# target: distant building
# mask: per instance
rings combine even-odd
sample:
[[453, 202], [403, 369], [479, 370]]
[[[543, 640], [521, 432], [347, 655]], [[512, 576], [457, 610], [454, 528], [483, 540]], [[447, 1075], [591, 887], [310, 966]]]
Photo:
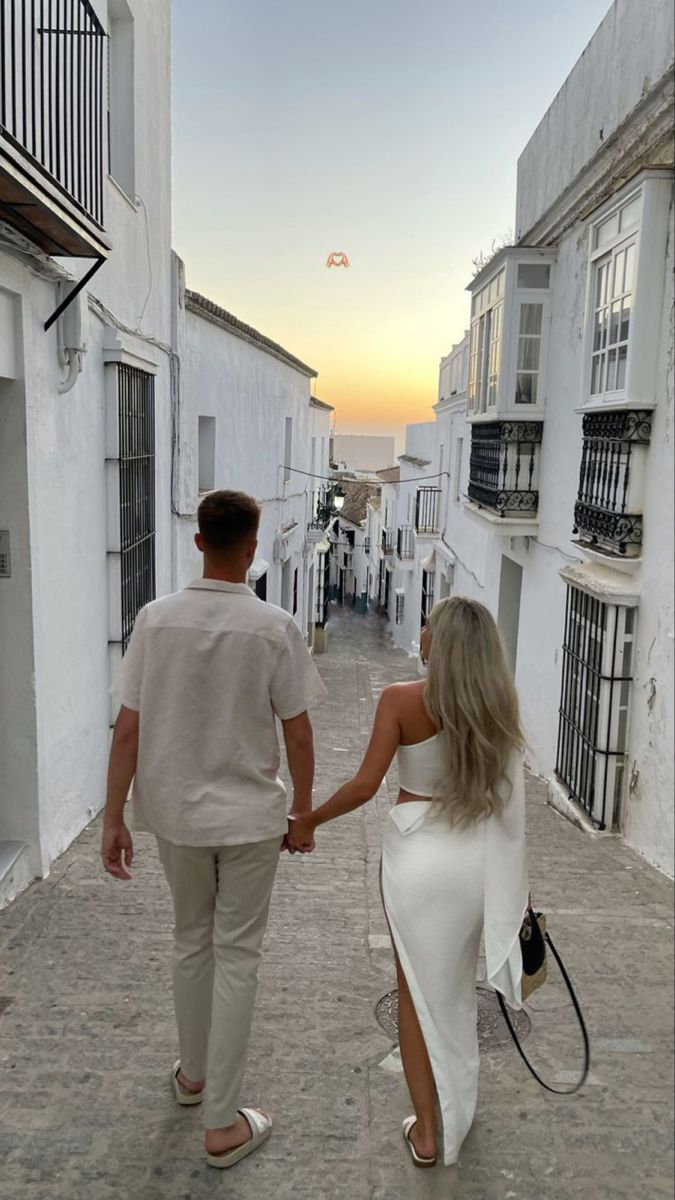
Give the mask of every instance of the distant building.
[[382, 436], [334, 434], [331, 445], [332, 461], [338, 470], [370, 474], [395, 465], [395, 437]]

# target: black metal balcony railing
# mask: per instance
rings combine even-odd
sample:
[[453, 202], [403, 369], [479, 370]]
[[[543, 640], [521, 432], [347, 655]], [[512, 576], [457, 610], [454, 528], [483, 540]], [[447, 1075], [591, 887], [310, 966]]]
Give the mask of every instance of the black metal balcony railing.
[[414, 529], [410, 526], [399, 526], [397, 533], [397, 557], [403, 560], [414, 559]]
[[642, 410], [627, 410], [614, 412], [585, 414], [583, 420], [583, 443], [578, 495], [574, 511], [574, 531], [582, 540], [628, 556], [638, 553], [643, 538], [643, 520], [641, 512], [637, 512], [635, 479], [636, 453], [644, 452], [651, 439], [651, 412]]
[[88, 0], [0, 0], [0, 136], [30, 157], [39, 170], [50, 177], [99, 227], [103, 225], [104, 99], [103, 88], [106, 34]]
[[382, 530], [381, 546], [383, 554], [390, 555], [393, 553], [393, 530], [386, 528]]
[[424, 486], [417, 489], [415, 516], [415, 530], [421, 534], [439, 532], [439, 516], [441, 488]]
[[470, 474], [468, 489], [469, 498], [481, 507], [493, 510], [500, 516], [533, 516], [538, 508], [537, 478], [539, 449], [542, 441], [543, 422], [497, 421], [473, 424], [471, 434]]

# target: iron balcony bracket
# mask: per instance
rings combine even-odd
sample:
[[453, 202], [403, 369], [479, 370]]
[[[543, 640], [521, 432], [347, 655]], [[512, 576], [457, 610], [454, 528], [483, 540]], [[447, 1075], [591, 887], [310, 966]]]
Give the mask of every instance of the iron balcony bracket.
[[47, 320], [44, 326], [45, 333], [53, 324], [77, 296], [100, 268], [107, 259], [103, 256], [99, 256], [95, 260], [92, 266], [76, 284]]

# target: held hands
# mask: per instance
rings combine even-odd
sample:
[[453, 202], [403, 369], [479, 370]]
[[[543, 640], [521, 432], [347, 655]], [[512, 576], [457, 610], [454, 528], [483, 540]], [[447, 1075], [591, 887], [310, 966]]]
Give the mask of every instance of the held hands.
[[114, 877], [123, 880], [130, 880], [131, 876], [126, 869], [131, 866], [133, 858], [133, 847], [131, 835], [124, 822], [114, 825], [104, 825], [102, 838], [101, 855], [105, 870]]
[[289, 814], [288, 821], [288, 831], [283, 840], [281, 850], [287, 850], [292, 854], [297, 853], [311, 853], [315, 848], [314, 832], [309, 819], [309, 814], [298, 815]]

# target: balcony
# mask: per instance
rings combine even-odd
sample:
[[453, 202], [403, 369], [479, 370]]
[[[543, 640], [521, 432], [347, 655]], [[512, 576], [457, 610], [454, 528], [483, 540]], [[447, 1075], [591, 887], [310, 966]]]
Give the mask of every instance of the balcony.
[[415, 513], [415, 530], [418, 535], [434, 535], [439, 533], [439, 520], [441, 488], [424, 486], [417, 489]]
[[414, 531], [412, 526], [399, 526], [397, 532], [397, 541], [396, 552], [399, 560], [413, 560], [415, 553]]
[[393, 554], [393, 530], [389, 528], [382, 529], [381, 542], [381, 550], [383, 556], [388, 557]]
[[0, 0], [0, 218], [50, 255], [103, 258], [110, 247], [103, 233], [104, 137], [104, 77], [106, 58], [106, 34], [88, 0], [50, 0], [49, 5], [21, 0]]
[[543, 429], [543, 421], [495, 421], [473, 424], [471, 432], [470, 474], [468, 489], [469, 502], [467, 508], [470, 514], [480, 516], [493, 527], [504, 533], [525, 535], [536, 531], [538, 500], [538, 468]]
[[651, 434], [651, 412], [643, 410], [586, 413], [583, 418], [583, 443], [578, 495], [574, 511], [574, 531], [582, 545], [590, 547], [603, 556], [638, 557], [641, 551], [643, 528], [641, 501], [646, 454]]

